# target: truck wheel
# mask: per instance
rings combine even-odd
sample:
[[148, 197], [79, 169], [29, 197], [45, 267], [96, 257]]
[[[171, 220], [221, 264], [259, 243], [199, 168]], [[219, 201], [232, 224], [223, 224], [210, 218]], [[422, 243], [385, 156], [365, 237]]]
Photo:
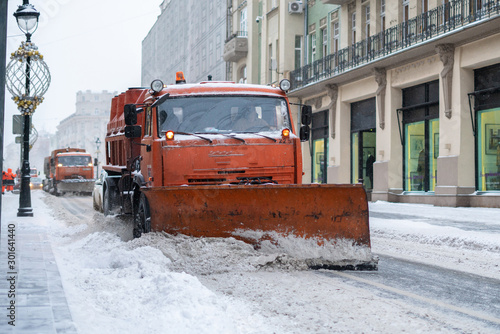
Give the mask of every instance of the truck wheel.
[[102, 207], [103, 205], [103, 212], [104, 216], [107, 216], [111, 214], [112, 207], [111, 198], [111, 191], [110, 191], [107, 189], [104, 190], [103, 202]]
[[139, 203], [134, 215], [134, 228], [133, 232], [134, 238], [138, 238], [144, 233], [149, 233], [151, 230], [151, 224], [150, 215], [149, 204], [144, 194], [141, 192]]
[[98, 207], [96, 200], [95, 195], [95, 194], [92, 194], [93, 208], [96, 211], [100, 211], [99, 205]]

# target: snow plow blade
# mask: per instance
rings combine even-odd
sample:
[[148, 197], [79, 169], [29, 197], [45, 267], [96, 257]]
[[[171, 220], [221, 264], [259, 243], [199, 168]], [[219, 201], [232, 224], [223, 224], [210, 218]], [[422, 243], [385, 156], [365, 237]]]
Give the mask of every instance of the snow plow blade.
[[65, 180], [61, 180], [57, 185], [57, 191], [60, 193], [72, 192], [76, 193], [80, 193], [91, 194], [93, 190], [95, 181], [94, 179], [69, 179]]
[[149, 203], [152, 231], [162, 231], [172, 234], [183, 234], [196, 237], [232, 237], [252, 244], [264, 251], [284, 253], [305, 262], [309, 268], [318, 269], [359, 270], [377, 270], [377, 260], [371, 256], [367, 198], [364, 188], [360, 185], [345, 185], [268, 185], [234, 186], [199, 186], [142, 188]]

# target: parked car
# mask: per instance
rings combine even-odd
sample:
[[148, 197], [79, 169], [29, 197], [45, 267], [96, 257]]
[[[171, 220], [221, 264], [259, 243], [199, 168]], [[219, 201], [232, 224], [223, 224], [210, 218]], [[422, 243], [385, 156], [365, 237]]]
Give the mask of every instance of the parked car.
[[43, 183], [42, 178], [38, 177], [33, 177], [33, 175], [30, 179], [30, 189], [33, 190], [38, 189], [42, 189]]
[[107, 176], [107, 172], [105, 170], [101, 170], [101, 172], [98, 179], [95, 180], [94, 187], [92, 194], [93, 200], [93, 206], [96, 211], [103, 212], [103, 185], [104, 181]]

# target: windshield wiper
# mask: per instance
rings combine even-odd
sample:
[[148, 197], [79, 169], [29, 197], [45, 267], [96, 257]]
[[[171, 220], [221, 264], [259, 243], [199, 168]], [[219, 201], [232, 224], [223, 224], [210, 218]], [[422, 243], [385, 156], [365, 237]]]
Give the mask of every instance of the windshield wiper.
[[227, 137], [235, 139], [244, 142], [242, 143], [246, 143], [246, 141], [242, 138], [236, 137], [236, 135], [225, 134], [221, 134]]
[[275, 141], [273, 142], [277, 142], [277, 139], [264, 135], [260, 133], [252, 133], [254, 132], [250, 133], [256, 135]]
[[210, 143], [212, 143], [212, 140], [208, 138], [201, 136], [197, 134], [192, 133], [182, 132], [177, 131], [174, 133], [184, 135], [191, 135], [205, 140], [209, 142]]

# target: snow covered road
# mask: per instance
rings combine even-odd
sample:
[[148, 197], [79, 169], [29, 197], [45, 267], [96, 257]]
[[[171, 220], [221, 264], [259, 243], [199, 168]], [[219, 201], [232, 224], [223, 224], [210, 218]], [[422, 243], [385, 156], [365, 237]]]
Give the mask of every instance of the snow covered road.
[[301, 270], [301, 265], [279, 254], [262, 254], [245, 243], [232, 239], [201, 239], [152, 233], [132, 241], [129, 220], [93, 212], [91, 198], [75, 198], [78, 204], [68, 211], [64, 203], [73, 201], [71, 197], [57, 198], [37, 191], [33, 196], [34, 206], [48, 206], [47, 212], [55, 218], [54, 225], [49, 226], [52, 246], [59, 268], [75, 325], [80, 333], [364, 333], [438, 332], [443, 333], [498, 333], [500, 329], [500, 237], [497, 219], [500, 209], [435, 208], [431, 206], [403, 205], [379, 202], [370, 204], [373, 252], [382, 255], [378, 272], [337, 272]]

